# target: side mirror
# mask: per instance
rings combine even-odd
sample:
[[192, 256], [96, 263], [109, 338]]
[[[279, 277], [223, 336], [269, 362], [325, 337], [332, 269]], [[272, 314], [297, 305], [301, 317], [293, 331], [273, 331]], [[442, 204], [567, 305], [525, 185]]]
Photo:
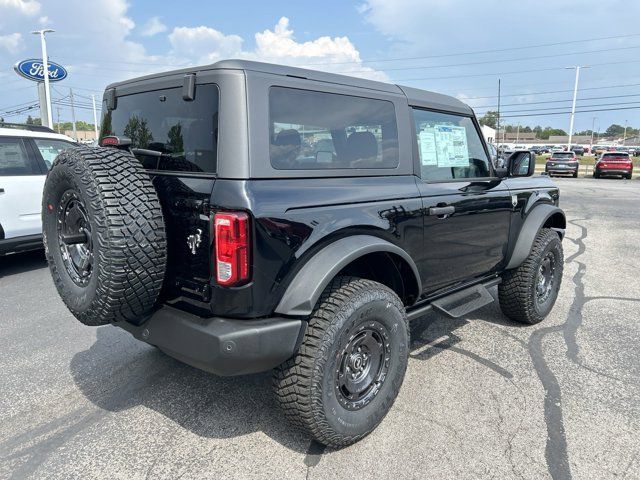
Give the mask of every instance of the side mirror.
[[523, 177], [532, 176], [535, 172], [535, 156], [531, 151], [523, 150], [521, 151], [517, 151], [510, 155], [506, 162], [507, 164], [508, 176], [515, 177]]

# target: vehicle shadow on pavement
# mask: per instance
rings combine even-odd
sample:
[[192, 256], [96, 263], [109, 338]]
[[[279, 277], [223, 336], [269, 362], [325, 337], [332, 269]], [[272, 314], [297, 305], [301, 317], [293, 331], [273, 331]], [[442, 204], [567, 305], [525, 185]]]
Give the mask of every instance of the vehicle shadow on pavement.
[[527, 326], [509, 319], [501, 311], [495, 293], [493, 293], [494, 302], [466, 316], [459, 318], [449, 318], [439, 313], [433, 311], [411, 322], [410, 326], [411, 332], [410, 358], [418, 360], [427, 361], [445, 350], [452, 351], [465, 356], [490, 369], [508, 379], [514, 378], [512, 373], [494, 362], [462, 347], [462, 338], [454, 332], [471, 322], [485, 322], [508, 328], [519, 329]]
[[77, 386], [87, 399], [101, 409], [112, 412], [119, 412], [138, 406], [144, 406], [164, 416], [191, 432], [201, 437], [224, 439], [241, 436], [260, 431], [287, 448], [300, 453], [307, 453], [311, 439], [293, 428], [286, 420], [276, 403], [271, 387], [271, 373], [233, 377], [219, 377], [181, 363], [151, 346], [141, 343], [119, 328], [105, 326], [97, 329], [97, 340], [89, 349], [78, 353], [71, 360], [70, 371]]
[[43, 249], [8, 255], [0, 258], [0, 278], [1, 278], [47, 267], [47, 263]]
[[[70, 370], [75, 383], [85, 397], [102, 410], [110, 412], [121, 412], [137, 406], [144, 406], [166, 417], [187, 430], [201, 437], [227, 439], [261, 431], [274, 440], [295, 452], [310, 454], [310, 438], [290, 425], [278, 407], [272, 392], [270, 372], [236, 377], [219, 377], [186, 365], [135, 339], [121, 329], [105, 326], [97, 329], [95, 343], [87, 350], [78, 353], [71, 359]], [[473, 313], [473, 320], [447, 318], [436, 313], [430, 313], [412, 322], [410, 356], [415, 359], [426, 361], [446, 349], [466, 356], [510, 379], [512, 374], [493, 362], [463, 348], [455, 330], [472, 321], [482, 320], [515, 327], [519, 326], [501, 315], [500, 311], [489, 306]]]

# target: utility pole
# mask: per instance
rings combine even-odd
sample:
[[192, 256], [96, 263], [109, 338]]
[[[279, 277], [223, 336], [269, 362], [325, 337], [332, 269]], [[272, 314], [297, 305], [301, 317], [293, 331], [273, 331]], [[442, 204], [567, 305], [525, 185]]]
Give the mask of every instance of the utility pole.
[[69, 89], [70, 93], [70, 100], [72, 117], [72, 121], [73, 137], [76, 142], [77, 140], [76, 121], [74, 103], [74, 98], [72, 88]]
[[500, 123], [500, 110], [501, 88], [501, 80], [502, 79], [498, 78], [498, 93], [497, 114], [497, 128], [495, 142], [496, 140], [496, 153], [498, 150], [499, 143]]
[[516, 146], [519, 142], [519, 134], [520, 126], [520, 122], [518, 122], [517, 127], [516, 144]]
[[591, 132], [590, 149], [590, 153], [593, 153], [593, 147], [594, 133], [595, 121], [597, 117], [592, 117], [592, 127]]
[[629, 121], [625, 120], [625, 124], [623, 138], [623, 145], [625, 145], [626, 139], [627, 124], [628, 122]]
[[49, 81], [48, 59], [46, 45], [45, 34], [55, 32], [51, 29], [42, 29], [44, 30], [33, 31], [30, 33], [40, 35], [41, 44], [42, 58], [43, 71], [45, 94], [45, 99], [47, 114], [47, 118], [42, 120], [43, 124], [51, 129], [53, 125], [51, 107], [51, 99]]
[[571, 145], [573, 133], [574, 120], [578, 87], [579, 77], [581, 67], [582, 68], [589, 68], [589, 66], [574, 66], [570, 67], [566, 67], [566, 69], [575, 69], [576, 72], [575, 79], [573, 97], [572, 107], [570, 119], [570, 123], [568, 143], [567, 150], [571, 150]]
[[61, 133], [60, 130], [60, 109], [61, 108], [57, 107], [57, 130], [59, 134]]
[[93, 107], [94, 128], [96, 141], [98, 140], [99, 133], [98, 132], [97, 115], [95, 98], [95, 94], [91, 94]]

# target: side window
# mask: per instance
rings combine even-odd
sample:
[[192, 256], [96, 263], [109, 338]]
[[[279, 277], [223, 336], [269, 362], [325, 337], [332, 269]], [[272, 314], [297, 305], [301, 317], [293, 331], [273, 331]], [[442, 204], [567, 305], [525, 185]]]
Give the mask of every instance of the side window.
[[76, 146], [75, 144], [61, 140], [49, 139], [41, 139], [33, 138], [34, 141], [39, 151], [42, 156], [48, 170], [49, 170], [58, 154], [65, 150]]
[[398, 164], [398, 135], [394, 104], [389, 101], [322, 92], [279, 87], [272, 87], [269, 93], [270, 133], [270, 158], [272, 166], [277, 169], [338, 169], [395, 168]]
[[23, 139], [18, 138], [6, 137], [0, 139], [0, 176], [23, 176], [41, 174], [34, 161], [29, 158]]
[[480, 178], [490, 176], [489, 162], [480, 137], [470, 117], [431, 111], [414, 108], [413, 113], [415, 124], [422, 179], [426, 181], [437, 181], [467, 178]]

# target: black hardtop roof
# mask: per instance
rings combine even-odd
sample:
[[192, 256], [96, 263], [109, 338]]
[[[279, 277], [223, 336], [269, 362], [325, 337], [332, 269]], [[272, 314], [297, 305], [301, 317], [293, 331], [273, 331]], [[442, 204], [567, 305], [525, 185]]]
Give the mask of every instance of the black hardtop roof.
[[386, 92], [403, 94], [407, 97], [410, 104], [428, 105], [433, 108], [471, 114], [472, 110], [469, 106], [454, 97], [420, 89], [355, 77], [351, 76], [289, 66], [238, 59], [227, 59], [208, 65], [184, 68], [135, 78], [110, 84], [105, 88], [110, 89], [154, 79], [189, 73], [195, 73], [220, 69], [242, 70], [248, 72], [259, 72], [277, 75], [299, 77], [322, 82], [338, 84]]

